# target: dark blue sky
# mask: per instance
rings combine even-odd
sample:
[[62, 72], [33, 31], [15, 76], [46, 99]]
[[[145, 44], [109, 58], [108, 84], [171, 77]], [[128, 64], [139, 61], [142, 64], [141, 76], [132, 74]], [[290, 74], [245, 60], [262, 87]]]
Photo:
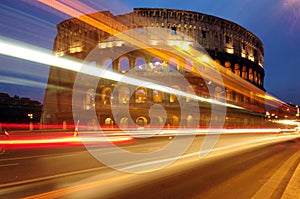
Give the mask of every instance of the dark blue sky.
[[[264, 44], [265, 50], [265, 58], [264, 67], [266, 74], [264, 85], [267, 90], [267, 92], [286, 102], [291, 102], [295, 104], [300, 104], [300, 94], [299, 90], [300, 84], [300, 4], [300, 0], [232, 0], [228, 1], [210, 0], [181, 1], [175, 0], [122, 0], [117, 1], [97, 0], [84, 0], [96, 10], [110, 10], [115, 14], [131, 12], [134, 7], [150, 7], [178, 9], [195, 11], [220, 17], [234, 22], [244, 27], [259, 37]], [[67, 18], [64, 14], [51, 10], [45, 6], [36, 7], [34, 1], [0, 0], [0, 11], [1, 15], [0, 22], [0, 35], [36, 45], [51, 50], [56, 33], [56, 24]], [[37, 100], [42, 101], [47, 80], [48, 72], [47, 66], [0, 56], [0, 92], [6, 92], [12, 95], [16, 94], [22, 97], [29, 97]], [[31, 84], [28, 82], [17, 81], [21, 79], [30, 79], [38, 84]]]

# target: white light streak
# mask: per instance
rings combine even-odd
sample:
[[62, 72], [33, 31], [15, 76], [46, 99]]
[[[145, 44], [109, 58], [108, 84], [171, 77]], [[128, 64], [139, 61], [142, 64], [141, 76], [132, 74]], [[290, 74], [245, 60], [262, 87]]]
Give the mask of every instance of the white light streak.
[[205, 98], [195, 95], [184, 92], [170, 87], [161, 85], [151, 82], [148, 80], [138, 79], [135, 77], [131, 77], [127, 75], [123, 75], [118, 73], [106, 70], [102, 68], [93, 67], [88, 65], [83, 65], [83, 63], [79, 61], [64, 58], [53, 55], [51, 51], [47, 51], [43, 49], [28, 45], [5, 38], [0, 36], [0, 54], [18, 58], [30, 61], [65, 69], [72, 71], [83, 73], [91, 76], [98, 77], [100, 76], [104, 78], [137, 86], [144, 85], [146, 88], [158, 90], [168, 93], [190, 98], [196, 100], [229, 107], [239, 109], [244, 109], [244, 108], [234, 105], [223, 102], [213, 99], [209, 99]]

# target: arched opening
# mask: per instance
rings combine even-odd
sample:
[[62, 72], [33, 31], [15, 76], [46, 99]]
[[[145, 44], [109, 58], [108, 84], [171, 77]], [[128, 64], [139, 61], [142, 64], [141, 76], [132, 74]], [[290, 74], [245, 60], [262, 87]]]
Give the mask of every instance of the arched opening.
[[262, 85], [261, 75], [262, 74], [258, 73], [258, 84], [261, 85]]
[[222, 87], [217, 86], [219, 87], [215, 87], [215, 90], [214, 95], [216, 100], [220, 100], [222, 98], [222, 94], [224, 91], [220, 88]]
[[258, 72], [254, 71], [254, 81], [256, 84], [258, 80], [257, 76], [257, 73]]
[[186, 119], [186, 126], [189, 127], [193, 127], [195, 124], [195, 122], [192, 116], [190, 115], [188, 115]]
[[228, 89], [226, 89], [226, 98], [228, 101], [232, 101], [233, 99], [233, 94], [232, 90]]
[[159, 58], [153, 58], [152, 60], [151, 67], [153, 71], [162, 71], [162, 60]]
[[[170, 93], [169, 102], [172, 103], [176, 102], [180, 99], [179, 96], [175, 95], [177, 94]], [[174, 89], [179, 90], [180, 90], [179, 86], [173, 86]]]
[[146, 103], [147, 99], [147, 89], [142, 87], [140, 87], [136, 89], [135, 94], [135, 102], [138, 103]]
[[249, 80], [252, 81], [253, 81], [253, 71], [251, 67], [249, 70]]
[[112, 66], [112, 60], [109, 58], [108, 58], [104, 60], [103, 65], [104, 69], [111, 71], [112, 71], [113, 67]]
[[90, 110], [90, 109], [95, 107], [95, 90], [93, 89], [88, 89], [85, 96], [85, 110]]
[[226, 61], [224, 65], [225, 65], [226, 73], [228, 73], [228, 74], [232, 72], [231, 67], [231, 63], [228, 61]]
[[119, 89], [119, 93], [118, 100], [120, 104], [127, 104], [129, 102], [130, 98], [130, 92], [128, 87], [124, 86], [123, 86]]
[[101, 94], [101, 100], [103, 104], [111, 104], [111, 96], [112, 92], [111, 88], [107, 87], [105, 88], [103, 88]]
[[105, 121], [105, 126], [109, 126], [113, 125], [113, 120], [110, 118], [106, 118]]
[[235, 75], [240, 76], [240, 67], [237, 63], [236, 65], [235, 63], [234, 70]]
[[130, 70], [129, 59], [126, 57], [121, 57], [119, 60], [118, 66], [118, 70], [122, 73], [125, 73]]
[[126, 117], [124, 117], [120, 119], [120, 127], [123, 128], [128, 128], [128, 118]]
[[164, 94], [164, 93], [160, 91], [156, 90], [153, 90], [152, 97], [154, 99], [152, 99], [154, 103], [161, 103], [162, 102], [164, 97], [163, 98]]
[[137, 57], [135, 61], [135, 67], [136, 71], [146, 71], [146, 63], [145, 58], [141, 57]]
[[136, 119], [136, 123], [139, 127], [143, 127], [147, 125], [147, 118], [143, 117], [139, 117]]
[[171, 119], [171, 126], [179, 126], [179, 120], [178, 116], [173, 115]]
[[246, 66], [243, 66], [242, 69], [242, 78], [247, 79], [247, 70]]

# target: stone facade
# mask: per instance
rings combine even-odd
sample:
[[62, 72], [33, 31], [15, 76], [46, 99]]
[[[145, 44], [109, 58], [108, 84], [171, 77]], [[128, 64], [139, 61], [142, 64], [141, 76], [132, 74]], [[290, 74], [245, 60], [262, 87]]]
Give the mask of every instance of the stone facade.
[[[187, 36], [201, 45], [218, 65], [231, 75], [244, 79], [260, 90], [264, 91], [263, 83], [264, 75], [263, 63], [264, 59], [264, 49], [261, 41], [254, 34], [237, 24], [220, 18], [200, 13], [180, 10], [138, 8], [127, 14], [114, 16], [108, 11], [86, 15], [96, 21], [100, 21], [101, 28], [85, 21], [75, 18], [64, 21], [57, 25], [58, 32], [54, 44], [54, 53], [58, 56], [65, 57], [69, 56], [84, 60], [93, 49], [99, 49], [100, 54], [113, 53], [114, 49], [122, 47], [122, 41], [105, 42], [108, 38], [116, 33], [134, 29], [138, 30], [147, 27], [167, 28], [171, 35], [182, 36]], [[144, 126], [149, 123], [149, 118], [146, 113], [153, 102], [163, 104], [168, 113], [165, 125], [177, 126], [179, 120], [185, 120], [184, 124], [187, 125], [190, 115], [180, 118], [176, 113], [176, 107], [170, 94], [159, 94], [155, 91], [145, 89], [145, 99], [138, 100], [137, 94], [139, 90], [133, 91], [135, 96], [125, 96], [121, 94], [117, 97], [123, 97], [124, 101], [111, 97], [115, 82], [104, 80], [99, 82], [97, 89], [86, 88], [86, 92], [83, 98], [83, 111], [91, 111], [96, 109], [100, 125], [111, 125], [116, 123], [111, 113], [115, 104], [129, 103], [134, 105], [136, 113], [132, 117], [137, 125], [141, 119]], [[45, 96], [42, 123], [61, 123], [65, 121], [73, 124], [72, 111], [72, 90], [77, 72], [51, 67], [49, 74], [48, 86]], [[103, 67], [110, 65], [111, 70], [121, 73], [134, 69], [138, 62], [149, 65], [159, 58], [142, 50], [133, 51], [114, 60], [102, 60], [95, 64]], [[251, 107], [259, 112], [264, 112], [264, 106], [263, 101], [256, 99], [250, 89], [245, 95], [226, 87], [226, 97], [231, 103]], [[194, 91], [200, 96], [209, 98], [207, 86], [202, 78], [196, 78], [185, 70], [186, 61], [177, 61], [176, 70], [184, 74], [190, 83], [195, 86]], [[244, 125], [253, 124], [254, 119], [239, 119], [245, 113], [235, 113], [229, 117], [238, 125]], [[197, 125], [207, 126], [206, 120], [210, 117], [209, 105], [203, 105], [201, 120]], [[260, 113], [252, 113], [260, 119]], [[167, 60], [168, 66], [171, 66], [170, 60]], [[123, 117], [119, 119], [124, 121], [127, 119]], [[121, 65], [125, 63], [128, 68]], [[185, 90], [189, 88], [180, 88]]]

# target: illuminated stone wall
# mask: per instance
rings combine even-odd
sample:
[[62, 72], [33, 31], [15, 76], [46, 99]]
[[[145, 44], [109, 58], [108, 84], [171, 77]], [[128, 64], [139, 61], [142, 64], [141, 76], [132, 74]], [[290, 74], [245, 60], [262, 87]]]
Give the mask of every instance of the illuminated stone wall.
[[[110, 28], [121, 32], [126, 30], [147, 27], [151, 27], [168, 28], [173, 35], [183, 36], [186, 35], [203, 46], [216, 63], [220, 65], [225, 71], [234, 75], [242, 78], [254, 85], [258, 88], [264, 90], [263, 84], [264, 74], [263, 64], [264, 58], [264, 51], [262, 42], [253, 34], [244, 28], [235, 23], [216, 17], [195, 12], [165, 9], [155, 9], [139, 8], [128, 14], [114, 16], [109, 11], [90, 14], [89, 16], [96, 20], [104, 22], [107, 26], [108, 31], [106, 32], [84, 22], [74, 18], [64, 21], [57, 25], [57, 35], [55, 39], [53, 50], [56, 55], [63, 57], [69, 56], [83, 60], [94, 48], [103, 48], [102, 52], [112, 50], [115, 46], [98, 46], [110, 36], [109, 32]], [[48, 86], [45, 94], [43, 115], [42, 120], [43, 123], [61, 123], [66, 120], [69, 123], [73, 123], [72, 112], [72, 90], [76, 74], [77, 73], [51, 67], [49, 75]], [[107, 96], [113, 89], [113, 82], [106, 82], [100, 82], [97, 91], [91, 90], [87, 88], [86, 93], [83, 97], [82, 109], [86, 111], [91, 111], [90, 107], [97, 106], [105, 107], [105, 105], [121, 104], [121, 100], [113, 103]], [[227, 99], [236, 104], [248, 104], [259, 109], [263, 109], [263, 102], [257, 100], [250, 90], [246, 95], [226, 88]], [[111, 60], [112, 70], [124, 73], [120, 67], [120, 61], [128, 58], [129, 70], [135, 67], [137, 57], [143, 57], [148, 65], [156, 57], [152, 57], [143, 52], [132, 52], [131, 55], [123, 56], [116, 60]], [[160, 101], [168, 107], [173, 107], [171, 96], [165, 94], [158, 99], [153, 98], [153, 91], [147, 91], [146, 102]], [[207, 88], [202, 80], [196, 80], [186, 75], [190, 82], [196, 82], [197, 89], [202, 96], [207, 95]], [[100, 123], [109, 125], [114, 122], [109, 108], [107, 108], [105, 115], [98, 114]], [[177, 125], [171, 121], [179, 119], [175, 112], [169, 117], [168, 124]], [[88, 98], [93, 92], [101, 94], [101, 97], [95, 97], [95, 102], [91, 102]], [[238, 115], [231, 118], [236, 118], [235, 123], [241, 125], [250, 123], [244, 120], [238, 121]], [[178, 64], [178, 71], [185, 72], [184, 64]], [[98, 65], [103, 66], [107, 60], [102, 60]], [[147, 117], [136, 115], [134, 119], [145, 118]], [[133, 103], [142, 104], [134, 99], [127, 99], [133, 101]], [[209, 110], [206, 116], [204, 117], [209, 117]], [[184, 90], [189, 88], [180, 88]], [[198, 125], [206, 125], [202, 123]]]

